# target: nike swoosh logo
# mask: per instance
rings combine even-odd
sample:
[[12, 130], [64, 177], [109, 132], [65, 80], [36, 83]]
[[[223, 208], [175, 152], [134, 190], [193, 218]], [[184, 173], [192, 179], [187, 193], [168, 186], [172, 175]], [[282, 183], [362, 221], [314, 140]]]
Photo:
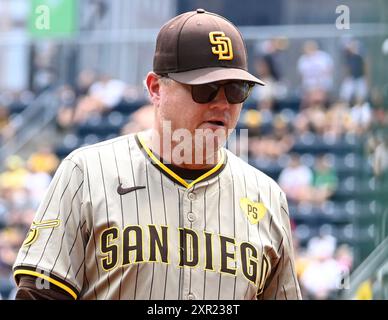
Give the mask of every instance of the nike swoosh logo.
[[131, 192], [139, 189], [143, 189], [147, 187], [143, 186], [136, 186], [127, 188], [123, 188], [122, 185], [123, 184], [120, 184], [117, 189], [118, 194], [123, 195], [124, 195]]

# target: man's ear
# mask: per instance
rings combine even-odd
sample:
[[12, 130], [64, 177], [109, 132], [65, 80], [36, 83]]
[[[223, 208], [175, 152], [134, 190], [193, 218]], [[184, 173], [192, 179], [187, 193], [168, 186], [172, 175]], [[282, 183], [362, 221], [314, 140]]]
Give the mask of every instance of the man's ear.
[[146, 80], [146, 84], [150, 97], [151, 103], [157, 107], [158, 107], [160, 102], [160, 90], [161, 88], [158, 75], [157, 75], [153, 72], [149, 72], [147, 75]]

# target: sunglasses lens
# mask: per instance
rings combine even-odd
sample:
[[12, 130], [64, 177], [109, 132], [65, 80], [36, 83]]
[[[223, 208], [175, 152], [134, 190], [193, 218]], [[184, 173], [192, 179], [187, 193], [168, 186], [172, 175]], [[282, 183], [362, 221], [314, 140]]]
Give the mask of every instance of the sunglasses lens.
[[192, 87], [192, 97], [195, 102], [202, 104], [208, 103], [212, 101], [216, 97], [220, 87], [224, 87], [226, 97], [229, 103], [234, 104], [241, 103], [246, 100], [250, 93], [252, 85], [247, 82], [241, 81], [237, 81], [224, 84], [208, 83], [210, 84], [194, 85]]
[[251, 86], [248, 82], [232, 82], [225, 85], [225, 91], [226, 97], [229, 103], [234, 104], [241, 103], [245, 101], [249, 95], [250, 94]]
[[201, 104], [208, 103], [213, 100], [216, 96], [219, 89], [219, 86], [215, 84], [211, 84], [193, 85], [192, 88], [192, 97], [194, 101]]

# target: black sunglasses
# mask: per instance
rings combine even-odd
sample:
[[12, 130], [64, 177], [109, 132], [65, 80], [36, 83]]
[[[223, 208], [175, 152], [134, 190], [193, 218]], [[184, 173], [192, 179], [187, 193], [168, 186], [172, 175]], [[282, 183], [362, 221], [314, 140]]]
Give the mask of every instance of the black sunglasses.
[[215, 99], [221, 87], [223, 87], [227, 101], [231, 104], [236, 104], [244, 102], [248, 97], [254, 85], [254, 83], [243, 81], [231, 81], [223, 84], [217, 83], [210, 83], [198, 85], [191, 85], [191, 91], [193, 100], [198, 103], [203, 104], [208, 103]]
[[[223, 87], [227, 101], [231, 104], [236, 104], [244, 102], [248, 97], [255, 83], [251, 82], [238, 80], [230, 81], [224, 83], [219, 83], [215, 82], [197, 85], [190, 85], [191, 89], [192, 99], [197, 103], [201, 104], [205, 104], [210, 102], [215, 99], [221, 87]], [[168, 78], [167, 74], [162, 76]]]

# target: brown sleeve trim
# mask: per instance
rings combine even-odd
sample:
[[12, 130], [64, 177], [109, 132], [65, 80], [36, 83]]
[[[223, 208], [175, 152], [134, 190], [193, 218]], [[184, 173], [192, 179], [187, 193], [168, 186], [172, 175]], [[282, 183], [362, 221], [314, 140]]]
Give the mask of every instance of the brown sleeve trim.
[[56, 276], [51, 273], [46, 274], [38, 272], [37, 272], [35, 268], [26, 266], [19, 266], [15, 268], [14, 269], [14, 277], [17, 284], [19, 285], [19, 280], [22, 274], [23, 275], [27, 275], [44, 279], [53, 284], [64, 291], [67, 292], [68, 295], [72, 296], [74, 300], [76, 300], [79, 294], [78, 290], [74, 287], [62, 279], [57, 276]]
[[16, 294], [15, 300], [73, 300], [73, 297], [68, 293], [60, 288], [56, 286], [52, 286], [48, 288], [43, 288], [39, 289], [37, 286], [37, 277], [29, 275], [21, 275], [19, 278], [19, 287]]

